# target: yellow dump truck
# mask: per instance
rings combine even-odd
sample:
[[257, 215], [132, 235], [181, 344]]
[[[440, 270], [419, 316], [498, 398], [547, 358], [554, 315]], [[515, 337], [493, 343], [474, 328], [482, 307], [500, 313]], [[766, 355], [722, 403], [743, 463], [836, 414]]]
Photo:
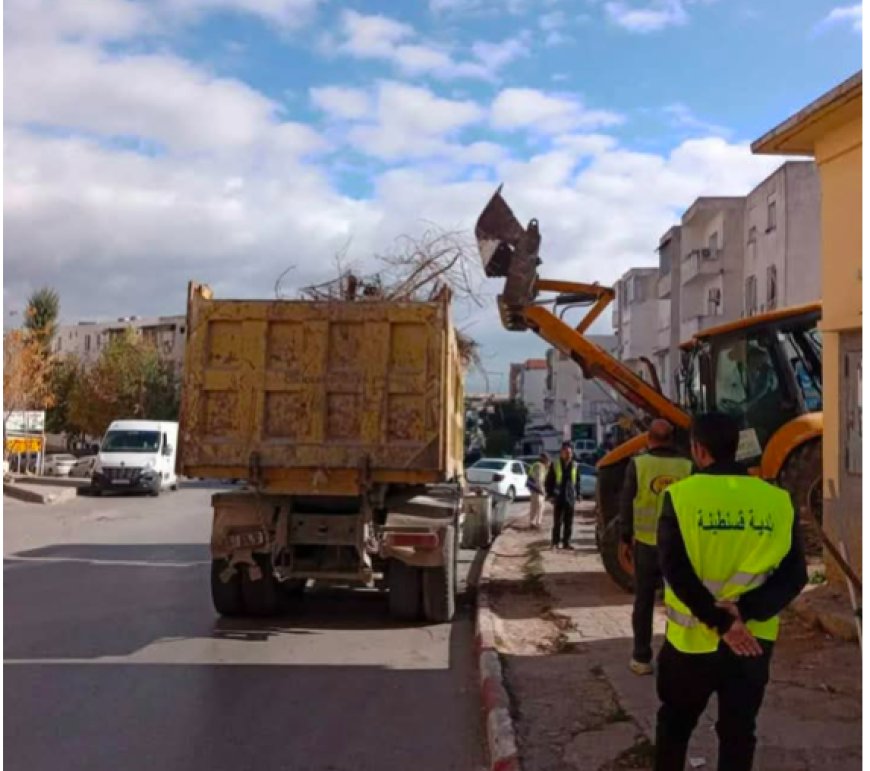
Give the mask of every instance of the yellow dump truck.
[[462, 372], [447, 296], [432, 302], [236, 300], [216, 300], [207, 286], [190, 284], [179, 447], [179, 472], [193, 478], [247, 480], [246, 488], [213, 495], [212, 594], [215, 608], [222, 615], [268, 615], [279, 611], [282, 595], [302, 591], [309, 579], [337, 584], [377, 586], [387, 590], [391, 615], [404, 619], [450, 620], [455, 608], [457, 542], [462, 502], [463, 412]]

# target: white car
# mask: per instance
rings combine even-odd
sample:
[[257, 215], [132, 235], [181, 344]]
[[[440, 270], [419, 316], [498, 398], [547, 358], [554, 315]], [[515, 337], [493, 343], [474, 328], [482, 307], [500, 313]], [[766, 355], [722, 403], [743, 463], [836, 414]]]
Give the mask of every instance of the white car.
[[76, 478], [83, 478], [90, 479], [98, 456], [92, 455], [79, 458], [71, 469], [69, 476]]
[[54, 454], [46, 457], [43, 468], [43, 473], [47, 476], [69, 476], [76, 462], [76, 457], [70, 454]]
[[466, 478], [472, 490], [477, 489], [485, 489], [505, 496], [512, 500], [519, 498], [529, 498], [529, 491], [526, 485], [528, 474], [528, 469], [524, 463], [516, 459], [493, 458], [481, 458], [466, 470]]

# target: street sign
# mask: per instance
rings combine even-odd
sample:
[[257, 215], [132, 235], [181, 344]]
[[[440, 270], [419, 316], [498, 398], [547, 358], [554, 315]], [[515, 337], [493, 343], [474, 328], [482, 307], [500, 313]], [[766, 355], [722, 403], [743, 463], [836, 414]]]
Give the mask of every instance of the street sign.
[[13, 411], [7, 417], [5, 423], [5, 430], [8, 432], [18, 433], [39, 434], [44, 433], [45, 425], [45, 411]]
[[34, 436], [21, 436], [17, 437], [8, 437], [6, 441], [7, 454], [14, 455], [28, 453], [39, 453], [42, 449], [42, 437]]

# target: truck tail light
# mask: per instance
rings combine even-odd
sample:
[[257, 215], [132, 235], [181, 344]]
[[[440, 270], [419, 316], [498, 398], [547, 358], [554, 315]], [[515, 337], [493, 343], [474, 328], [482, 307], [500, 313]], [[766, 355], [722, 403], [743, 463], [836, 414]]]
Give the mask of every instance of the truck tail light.
[[493, 477], [493, 481], [496, 482], [500, 482], [504, 480], [504, 475], [502, 474], [494, 474]]
[[437, 533], [428, 533], [424, 532], [416, 533], [405, 533], [395, 532], [387, 534], [386, 540], [389, 545], [397, 547], [410, 547], [426, 549], [438, 548], [439, 540]]

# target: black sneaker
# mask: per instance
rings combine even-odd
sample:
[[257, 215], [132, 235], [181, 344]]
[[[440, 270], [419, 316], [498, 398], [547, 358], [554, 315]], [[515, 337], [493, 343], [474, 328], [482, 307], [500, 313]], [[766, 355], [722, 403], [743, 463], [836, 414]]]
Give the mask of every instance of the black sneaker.
[[576, 550], [575, 549], [575, 548], [572, 544], [568, 543], [570, 544], [563, 544], [561, 548], [565, 550], [572, 551]]

